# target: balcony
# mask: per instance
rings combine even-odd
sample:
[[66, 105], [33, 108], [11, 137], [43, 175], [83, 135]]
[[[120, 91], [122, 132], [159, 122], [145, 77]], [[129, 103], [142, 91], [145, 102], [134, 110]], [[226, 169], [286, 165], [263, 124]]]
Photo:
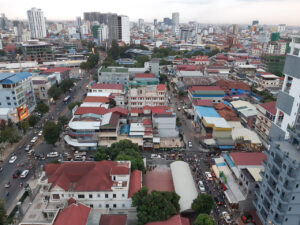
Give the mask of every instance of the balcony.
[[267, 160], [263, 160], [262, 164], [264, 168], [267, 168]]
[[284, 216], [279, 216], [275, 217], [274, 221], [276, 225], [277, 224], [281, 224], [283, 222]]

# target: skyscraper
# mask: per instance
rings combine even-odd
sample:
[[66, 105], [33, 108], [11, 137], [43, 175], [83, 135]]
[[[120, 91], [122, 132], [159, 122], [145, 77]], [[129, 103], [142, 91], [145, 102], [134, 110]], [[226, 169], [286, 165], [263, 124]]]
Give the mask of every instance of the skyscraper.
[[9, 25], [8, 20], [5, 15], [6, 14], [1, 14], [0, 21], [0, 30], [6, 30], [10, 27], [7, 26]]
[[172, 24], [172, 20], [169, 18], [167, 17], [163, 19], [163, 23], [166, 25], [171, 26]]
[[80, 15], [79, 17], [76, 17], [76, 27], [79, 28], [81, 28], [79, 27], [83, 24], [82, 23]]
[[277, 104], [276, 102], [277, 112], [274, 122], [271, 127], [269, 138], [270, 138], [270, 148], [266, 152], [268, 160], [263, 162], [265, 169], [262, 174], [262, 182], [258, 183], [260, 189], [255, 192], [256, 196], [254, 203], [258, 215], [264, 225], [274, 224], [279, 225], [292, 225], [300, 223], [300, 175], [299, 171], [300, 167], [300, 91], [300, 50], [300, 36], [294, 36], [290, 44], [291, 52], [287, 54], [284, 69], [284, 80], [282, 88], [277, 97]]
[[180, 38], [181, 42], [182, 40], [186, 43], [188, 39], [189, 33], [189, 28], [185, 28], [184, 27], [180, 28]]
[[27, 11], [28, 20], [29, 24], [29, 28], [31, 33], [31, 38], [35, 38], [37, 39], [46, 37], [46, 28], [44, 15], [42, 10], [41, 9], [33, 8], [32, 9]]
[[238, 24], [233, 24], [233, 34], [236, 35], [238, 34]]
[[130, 33], [129, 18], [128, 16], [120, 15], [122, 16], [118, 16], [118, 39], [121, 41], [125, 42], [126, 44], [130, 44]]
[[138, 28], [141, 29], [144, 24], [144, 19], [141, 19], [141, 17], [138, 21]]
[[154, 26], [157, 26], [157, 19], [154, 19], [154, 24], [153, 22]]
[[172, 12], [172, 33], [177, 36], [178, 34], [179, 36], [179, 14], [178, 12], [174, 12], [173, 14]]

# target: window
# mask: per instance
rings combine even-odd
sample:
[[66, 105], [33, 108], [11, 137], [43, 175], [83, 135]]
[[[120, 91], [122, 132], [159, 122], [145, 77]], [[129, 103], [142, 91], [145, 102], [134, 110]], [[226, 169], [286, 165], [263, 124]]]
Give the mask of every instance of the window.
[[125, 197], [125, 194], [122, 194], [122, 197]]
[[288, 221], [288, 218], [285, 218], [285, 221]]
[[11, 105], [11, 103], [9, 102], [6, 104]]
[[62, 197], [64, 197], [64, 194], [62, 194]]
[[108, 198], [108, 194], [105, 194], [105, 198]]
[[109, 208], [109, 204], [106, 204], [106, 208]]
[[298, 56], [299, 54], [299, 49], [298, 48], [294, 48], [293, 55], [294, 55]]
[[293, 201], [295, 198], [295, 196], [293, 196], [292, 199]]
[[116, 194], [113, 194], [113, 198], [116, 198]]
[[93, 198], [93, 195], [91, 194], [89, 194], [89, 198]]
[[113, 204], [113, 208], [117, 208], [117, 205], [115, 204]]
[[283, 169], [286, 169], [287, 168], [285, 164], [283, 164]]
[[93, 208], [93, 204], [90, 204], [90, 208]]
[[10, 97], [6, 97], [7, 100], [10, 100]]
[[13, 92], [12, 90], [12, 94], [15, 94], [14, 90]]
[[100, 194], [98, 194], [97, 197], [100, 198]]
[[85, 195], [84, 194], [80, 194], [79, 193], [78, 198], [81, 198], [79, 199], [85, 198]]
[[300, 187], [299, 186], [299, 184], [296, 184], [296, 188]]
[[13, 100], [16, 100], [16, 97], [13, 97]]
[[102, 208], [102, 204], [97, 205], [100, 207], [98, 208]]
[[292, 211], [290, 210], [293, 208], [289, 207], [288, 211]]
[[54, 199], [60, 199], [60, 198], [59, 194], [53, 194], [52, 197]]
[[123, 209], [125, 206], [125, 204], [122, 204]]
[[113, 176], [113, 181], [117, 180], [116, 179], [116, 176]]

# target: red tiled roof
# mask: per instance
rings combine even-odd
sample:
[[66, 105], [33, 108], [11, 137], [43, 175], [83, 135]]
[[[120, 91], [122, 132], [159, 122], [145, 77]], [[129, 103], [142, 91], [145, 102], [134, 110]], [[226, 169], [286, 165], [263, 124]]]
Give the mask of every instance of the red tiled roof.
[[151, 110], [151, 107], [147, 105], [143, 107], [143, 110]]
[[152, 115], [161, 114], [167, 115], [171, 115], [172, 113], [171, 109], [169, 108], [171, 107], [163, 106], [154, 106], [156, 107], [152, 107]]
[[109, 109], [108, 108], [108, 112], [118, 113], [123, 115], [127, 115], [128, 114], [128, 110], [124, 108], [117, 106]]
[[189, 88], [189, 90], [192, 94], [194, 91], [222, 91], [222, 89], [220, 87], [216, 86], [193, 86]]
[[82, 101], [84, 102], [99, 103], [109, 103], [110, 100], [106, 97], [100, 96], [88, 96]]
[[16, 47], [13, 45], [10, 44], [6, 45], [3, 49], [3, 51], [7, 52], [5, 53], [12, 52], [16, 51]]
[[165, 91], [166, 90], [166, 86], [163, 84], [158, 84], [157, 86], [157, 90], [160, 91]]
[[88, 207], [80, 203], [76, 204], [72, 204], [66, 208], [60, 211], [53, 224], [54, 225], [85, 225], [86, 223], [91, 209]]
[[133, 194], [140, 190], [140, 189], [142, 185], [142, 179], [141, 181], [142, 176], [142, 172], [139, 170], [134, 170], [131, 174], [130, 178], [130, 182], [129, 189], [128, 197], [131, 198]]
[[136, 73], [135, 76], [137, 78], [153, 78], [156, 76], [152, 73]]
[[273, 115], [276, 115], [277, 110], [276, 105], [276, 101], [271, 101], [273, 102], [269, 102], [261, 104], [259, 105], [262, 107], [268, 112]]
[[267, 159], [266, 155], [264, 153], [260, 152], [231, 152], [230, 155], [236, 166], [242, 165], [260, 165], [258, 166], [262, 165], [262, 161]]
[[198, 106], [213, 106], [213, 101], [211, 100], [194, 100], [193, 103], [193, 105]]
[[116, 161], [108, 161], [104, 160], [99, 162], [71, 162], [56, 164], [46, 164], [45, 168], [46, 174], [48, 177], [48, 182], [52, 184], [51, 188], [57, 186], [61, 188], [66, 191], [70, 189], [74, 191], [110, 191], [112, 186], [113, 182], [111, 178], [111, 170], [115, 167], [119, 165]]
[[99, 225], [126, 225], [127, 219], [127, 215], [110, 214], [102, 214], [101, 217]]
[[113, 167], [111, 171], [111, 174], [118, 175], [124, 175], [129, 174], [129, 170], [128, 166], [124, 165], [118, 165], [114, 167]]
[[90, 113], [99, 115], [103, 115], [107, 113], [109, 111], [106, 108], [102, 107], [78, 107], [76, 111], [75, 110], [75, 115], [81, 115]]
[[138, 113], [139, 114], [143, 113], [143, 110], [141, 109], [135, 108], [131, 108], [130, 113]]
[[143, 125], [152, 125], [152, 120], [150, 119], [144, 119], [143, 121]]
[[242, 82], [231, 81], [227, 80], [218, 80], [216, 84], [218, 86], [225, 91], [233, 89], [241, 89], [246, 91], [250, 91], [250, 89], [249, 85], [246, 84]]
[[200, 69], [200, 67], [196, 65], [177, 65], [176, 68], [176, 70], [181, 71], [196, 71]]
[[47, 73], [45, 74], [50, 73], [58, 72], [63, 73], [67, 71], [69, 71], [72, 69], [65, 67], [54, 67], [50, 68], [44, 71], [44, 73]]
[[189, 219], [187, 218], [182, 217], [179, 215], [175, 215], [173, 216], [169, 219], [164, 221], [150, 222], [145, 225], [190, 225]]
[[76, 200], [74, 198], [70, 198], [69, 200], [68, 198], [68, 206], [69, 206], [76, 203]]
[[99, 83], [95, 83], [92, 85], [92, 89], [114, 89], [123, 90], [123, 85], [121, 84], [107, 84]]

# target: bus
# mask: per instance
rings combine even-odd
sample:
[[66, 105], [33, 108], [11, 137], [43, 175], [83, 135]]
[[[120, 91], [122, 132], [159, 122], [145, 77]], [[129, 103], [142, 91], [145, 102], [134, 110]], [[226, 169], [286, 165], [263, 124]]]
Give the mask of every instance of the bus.
[[64, 98], [63, 102], [66, 104], [67, 104], [71, 101], [71, 97], [69, 96], [68, 96]]

